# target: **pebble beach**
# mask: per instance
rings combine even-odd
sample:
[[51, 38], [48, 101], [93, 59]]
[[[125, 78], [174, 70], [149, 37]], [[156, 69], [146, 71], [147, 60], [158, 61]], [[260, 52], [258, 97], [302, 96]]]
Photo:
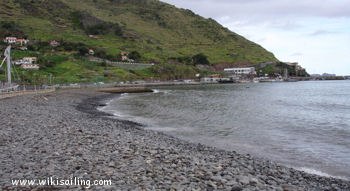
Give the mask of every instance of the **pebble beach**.
[[87, 89], [80, 90], [60, 90], [52, 93], [33, 95], [26, 95], [0, 100], [1, 113], [0, 132], [0, 190], [87, 190], [82, 186], [12, 186], [11, 179], [34, 179], [48, 177], [66, 178], [77, 177], [88, 179], [112, 179], [112, 185], [104, 186], [93, 186], [88, 190], [232, 190], [236, 191], [245, 190], [277, 190], [281, 191], [314, 190], [350, 190], [350, 181], [309, 174], [268, 161], [231, 151], [227, 151], [199, 144], [190, 143], [163, 133], [147, 130], [142, 125], [129, 121], [120, 120], [108, 114], [98, 111], [97, 107], [101, 106], [118, 94], [110, 94]]

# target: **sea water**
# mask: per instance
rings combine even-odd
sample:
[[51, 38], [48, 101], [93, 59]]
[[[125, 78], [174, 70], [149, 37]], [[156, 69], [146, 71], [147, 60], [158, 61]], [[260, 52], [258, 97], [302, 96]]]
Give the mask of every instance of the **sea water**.
[[326, 176], [332, 176], [350, 179], [350, 81], [308, 81], [306, 82], [272, 83], [217, 84], [194, 86], [175, 86], [158, 88], [155, 93], [135, 94], [125, 94], [111, 101], [103, 110], [114, 114], [120, 118], [136, 121], [144, 124], [147, 129], [162, 131], [189, 141], [200, 143], [228, 150], [233, 150], [276, 162], [308, 172]]

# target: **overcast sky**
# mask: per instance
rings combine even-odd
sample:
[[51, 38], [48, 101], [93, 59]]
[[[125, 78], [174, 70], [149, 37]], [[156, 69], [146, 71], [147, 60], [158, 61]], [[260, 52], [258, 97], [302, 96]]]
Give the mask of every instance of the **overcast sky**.
[[274, 53], [276, 57], [282, 61], [289, 62], [299, 62], [310, 73], [334, 73], [340, 75], [350, 75], [350, 0], [302, 0], [298, 1], [294, 0], [161, 0], [163, 1], [177, 6], [177, 7], [189, 9], [202, 16], [208, 18], [212, 18], [231, 30], [261, 45], [270, 51]]

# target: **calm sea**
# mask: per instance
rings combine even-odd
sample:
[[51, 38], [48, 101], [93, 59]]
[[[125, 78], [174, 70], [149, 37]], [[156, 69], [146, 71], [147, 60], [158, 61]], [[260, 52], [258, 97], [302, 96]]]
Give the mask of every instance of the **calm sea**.
[[112, 113], [118, 117], [143, 123], [149, 129], [165, 132], [183, 139], [208, 145], [228, 150], [235, 150], [242, 153], [247, 153], [260, 158], [276, 161], [282, 164], [309, 172], [327, 176], [328, 175], [350, 179], [350, 81], [312, 81], [308, 82], [282, 83], [258, 83], [240, 84], [164, 87], [157, 89], [155, 93], [135, 94], [125, 94], [109, 102], [108, 106], [101, 108], [105, 111]]

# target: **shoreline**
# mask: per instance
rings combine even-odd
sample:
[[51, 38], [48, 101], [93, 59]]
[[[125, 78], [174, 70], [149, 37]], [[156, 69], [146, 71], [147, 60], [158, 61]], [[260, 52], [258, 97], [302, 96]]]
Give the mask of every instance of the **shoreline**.
[[[118, 99], [121, 97], [121, 93], [117, 96], [116, 96], [112, 94], [112, 96], [107, 98], [101, 97], [103, 98], [96, 97], [95, 101], [97, 102], [95, 109], [96, 110], [104, 115], [110, 116], [117, 120], [119, 120], [133, 123], [141, 128], [146, 131], [154, 131], [158, 133], [164, 134], [165, 136], [169, 136], [174, 137], [179, 140], [189, 144], [203, 144], [204, 146], [211, 147], [218, 150], [221, 150], [229, 152], [231, 151], [236, 152], [242, 155], [252, 155], [254, 159], [261, 160], [270, 160], [268, 159], [255, 156], [247, 151], [248, 152], [241, 153], [235, 150], [219, 148], [215, 146], [213, 146], [203, 143], [192, 141], [186, 140], [182, 138], [180, 138], [175, 135], [170, 134], [165, 132], [161, 130], [147, 129], [144, 128], [148, 125], [143, 123], [136, 120], [128, 119], [131, 117], [138, 117], [136, 116], [130, 116], [126, 119], [117, 115], [111, 113], [107, 111], [104, 111], [103, 108], [108, 106], [109, 102], [113, 100]], [[342, 180], [346, 181], [350, 181], [347, 177], [338, 176], [329, 174], [318, 169], [311, 168], [305, 167], [298, 167], [274, 161], [271, 159], [274, 163], [278, 164], [287, 168], [291, 168], [295, 170], [304, 172], [305, 173], [323, 177], [328, 178], [333, 178]]]
[[[98, 106], [103, 106], [103, 102], [118, 95], [97, 92], [93, 90], [61, 90], [53, 93], [42, 95], [29, 95], [0, 100], [1, 114], [8, 114], [0, 130], [1, 135], [0, 146], [3, 151], [0, 156], [3, 161], [0, 165], [2, 169], [0, 187], [4, 190], [18, 189], [9, 185], [9, 178], [35, 178], [55, 175], [59, 177], [76, 176], [112, 179], [113, 185], [108, 187], [94, 187], [93, 190], [137, 189], [152, 190], [156, 189], [195, 190], [291, 190], [350, 190], [350, 182], [340, 179], [317, 176], [279, 165], [273, 162], [256, 159], [248, 155], [242, 155], [232, 151], [226, 151], [200, 144], [191, 143], [162, 133], [144, 129], [141, 124], [113, 118], [104, 112], [96, 110]], [[69, 189], [83, 189], [80, 187], [69, 187]]]

